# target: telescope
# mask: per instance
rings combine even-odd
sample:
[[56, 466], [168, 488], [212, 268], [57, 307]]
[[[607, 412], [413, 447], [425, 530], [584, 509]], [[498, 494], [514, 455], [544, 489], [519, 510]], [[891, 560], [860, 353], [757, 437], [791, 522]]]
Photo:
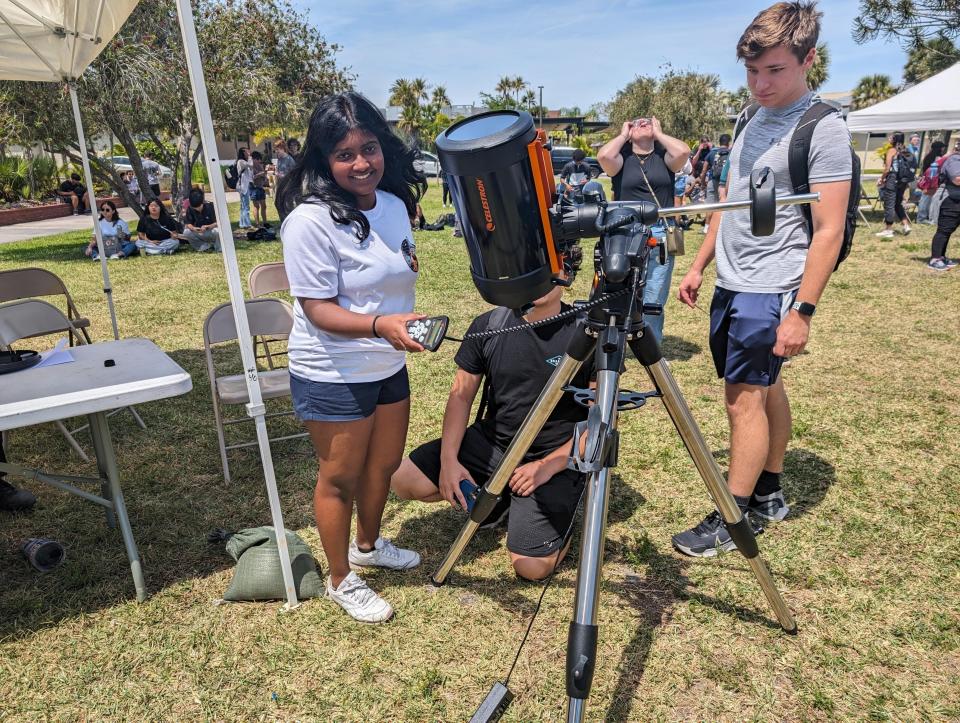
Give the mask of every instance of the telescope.
[[579, 268], [579, 239], [596, 237], [634, 223], [650, 226], [660, 218], [724, 210], [750, 209], [753, 234], [761, 237], [773, 233], [777, 205], [809, 203], [817, 199], [817, 194], [800, 194], [775, 199], [774, 178], [769, 169], [758, 169], [752, 174], [749, 200], [661, 208], [651, 201], [605, 202], [597, 194], [583, 193], [583, 204], [558, 197], [544, 132], [536, 128], [532, 116], [524, 111], [502, 110], [479, 114], [459, 121], [441, 133], [436, 140], [440, 163], [445, 171], [469, 256], [473, 281], [481, 296], [491, 304], [521, 309], [549, 291], [555, 284], [569, 285], [560, 277], [566, 263], [568, 273]]
[[[749, 564], [783, 631], [794, 634], [798, 628], [760, 553], [752, 528], [731, 496], [719, 466], [692, 415], [655, 338], [644, 321], [644, 315], [661, 313], [659, 306], [645, 305], [642, 298], [649, 254], [655, 250], [665, 259], [665, 244], [652, 236], [649, 226], [661, 218], [713, 211], [749, 209], [753, 235], [761, 236], [773, 233], [777, 206], [819, 201], [817, 192], [776, 198], [773, 172], [763, 167], [751, 173], [749, 196], [746, 200], [662, 208], [648, 201], [608, 202], [589, 192], [573, 202], [557, 197], [545, 136], [525, 111], [506, 110], [485, 113], [459, 121], [435, 140], [469, 254], [473, 280], [482, 297], [492, 304], [521, 310], [559, 285], [568, 285], [581, 260], [579, 239], [599, 237], [594, 253], [594, 279], [589, 300], [574, 305], [578, 323], [569, 345], [489, 479], [476, 495], [472, 512], [431, 579], [435, 585], [443, 585], [462, 552], [506, 490], [507, 483], [563, 394], [573, 390], [576, 401], [589, 409], [586, 420], [576, 424], [568, 466], [586, 475], [583, 520], [573, 617], [569, 626], [566, 662], [567, 723], [581, 723], [597, 666], [597, 617], [609, 495], [619, 448], [618, 415], [642, 407], [650, 399], [660, 399], [738, 549]], [[512, 700], [508, 677], [493, 687], [472, 718], [470, 723], [487, 723], [498, 719]], [[620, 383], [628, 346], [655, 388], [647, 392], [621, 390]], [[580, 365], [593, 354], [598, 378], [595, 390], [578, 390], [568, 387]], [[506, 333], [526, 329], [520, 325], [476, 334]]]

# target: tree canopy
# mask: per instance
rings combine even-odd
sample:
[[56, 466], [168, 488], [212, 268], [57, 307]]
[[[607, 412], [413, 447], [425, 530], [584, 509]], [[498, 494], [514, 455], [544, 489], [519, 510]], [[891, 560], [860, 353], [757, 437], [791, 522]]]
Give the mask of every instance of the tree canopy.
[[931, 39], [923, 41], [920, 45], [911, 48], [904, 69], [904, 80], [907, 84], [920, 82], [950, 67], [960, 61], [960, 51], [950, 39], [941, 34]]
[[[287, 0], [261, 0], [257, 3], [221, 3], [216, 0], [195, 1], [197, 28], [214, 125], [218, 134], [233, 135], [250, 133], [262, 125], [303, 126], [316, 101], [322, 96], [349, 87], [353, 76], [336, 64], [337, 45], [329, 44]], [[171, 0], [159, 0], [139, 4], [121, 30], [78, 81], [78, 93], [88, 137], [113, 135], [126, 153], [143, 189], [149, 189], [136, 143], [138, 139], [152, 139], [159, 152], [157, 160], [175, 171], [174, 201], [189, 188], [192, 166], [199, 154], [196, 120], [175, 8]], [[0, 82], [0, 129], [10, 131], [7, 141], [28, 146], [38, 145], [78, 161], [79, 150], [65, 89], [54, 84]], [[139, 212], [138, 201], [130, 196], [118, 173], [107, 159], [91, 157], [91, 164], [96, 181], [110, 186]]]
[[852, 110], [858, 110], [876, 104], [896, 94], [896, 89], [892, 84], [889, 76], [881, 74], [876, 74], [861, 78], [854, 90], [852, 96]]
[[859, 43], [878, 38], [898, 39], [905, 48], [915, 47], [938, 36], [953, 38], [960, 36], [960, 0], [860, 0], [859, 13], [854, 21], [853, 37]]
[[616, 130], [625, 121], [644, 116], [657, 116], [665, 132], [676, 137], [689, 140], [704, 134], [712, 135], [726, 127], [727, 122], [724, 110], [724, 96], [717, 76], [686, 71], [678, 71], [670, 69], [660, 77], [638, 76], [615, 96], [608, 107], [609, 119]]

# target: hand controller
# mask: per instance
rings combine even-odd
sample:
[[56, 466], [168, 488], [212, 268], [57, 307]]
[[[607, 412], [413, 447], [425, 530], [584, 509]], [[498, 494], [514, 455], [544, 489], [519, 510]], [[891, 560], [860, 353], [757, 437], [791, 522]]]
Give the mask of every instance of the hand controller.
[[432, 352], [437, 350], [443, 340], [449, 321], [448, 316], [436, 316], [407, 322], [406, 326], [408, 334], [413, 340], [421, 344], [427, 350]]

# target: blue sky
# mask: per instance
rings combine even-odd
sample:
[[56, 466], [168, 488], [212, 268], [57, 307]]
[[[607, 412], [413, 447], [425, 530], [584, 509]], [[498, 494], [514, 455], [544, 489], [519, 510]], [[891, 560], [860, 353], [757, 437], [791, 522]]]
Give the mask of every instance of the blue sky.
[[[444, 84], [454, 104], [477, 102], [481, 91], [490, 92], [501, 75], [520, 75], [534, 87], [542, 84], [545, 107], [576, 106], [583, 108], [610, 99], [638, 74], [657, 74], [662, 65], [718, 74], [724, 87], [732, 89], [745, 83], [744, 70], [734, 57], [735, 42], [754, 15], [773, 0], [738, 2], [612, 0], [602, 3], [568, 0], [547, 2], [515, 0], [487, 0], [481, 3], [462, 0], [355, 0], [339, 3], [323, 0], [294, 0], [326, 38], [343, 46], [338, 58], [357, 75], [356, 87], [380, 106], [385, 104], [391, 82], [400, 77], [424, 77], [431, 85]], [[851, 90], [862, 76], [878, 72], [890, 75], [895, 84], [900, 81], [905, 55], [898, 45], [880, 40], [858, 46], [851, 38], [852, 22], [859, 12], [856, 0], [821, 0], [819, 7], [824, 13], [821, 36], [831, 51], [830, 77], [822, 91]]]

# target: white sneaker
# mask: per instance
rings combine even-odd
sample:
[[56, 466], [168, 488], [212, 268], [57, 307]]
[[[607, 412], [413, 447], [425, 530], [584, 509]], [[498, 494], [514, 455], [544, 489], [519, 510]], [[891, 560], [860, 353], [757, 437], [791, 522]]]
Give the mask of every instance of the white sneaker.
[[903, 226], [899, 229], [897, 229], [897, 233], [899, 233], [903, 235], [908, 235], [912, 232], [912, 227], [908, 226]]
[[875, 233], [875, 236], [879, 238], [894, 238], [894, 231], [891, 229], [885, 229]]
[[360, 551], [355, 540], [350, 541], [348, 559], [351, 564], [359, 566], [375, 566], [398, 570], [410, 569], [420, 564], [420, 555], [412, 550], [401, 549], [394, 546], [390, 539], [379, 537], [375, 543], [374, 549], [368, 552]]
[[351, 571], [341, 582], [337, 588], [333, 588], [329, 576], [326, 582], [326, 595], [340, 606], [352, 617], [360, 622], [373, 623], [385, 622], [391, 618], [394, 613], [393, 608], [367, 585], [355, 572]]
[[109, 259], [114, 260], [123, 258], [123, 256], [119, 253], [114, 253], [108, 257]]

